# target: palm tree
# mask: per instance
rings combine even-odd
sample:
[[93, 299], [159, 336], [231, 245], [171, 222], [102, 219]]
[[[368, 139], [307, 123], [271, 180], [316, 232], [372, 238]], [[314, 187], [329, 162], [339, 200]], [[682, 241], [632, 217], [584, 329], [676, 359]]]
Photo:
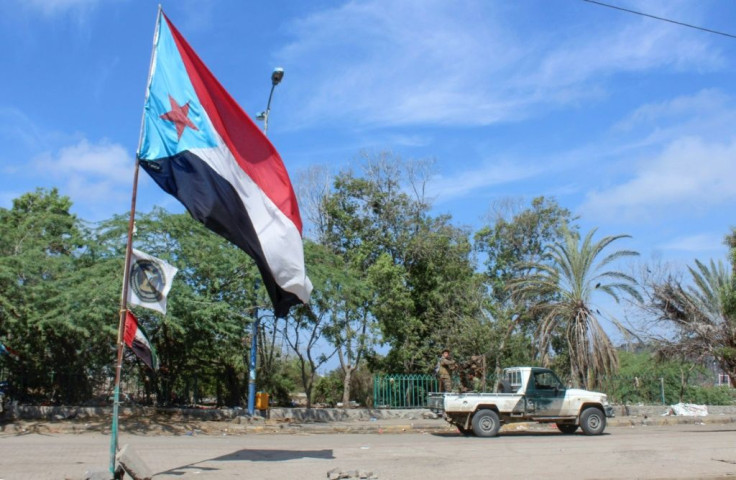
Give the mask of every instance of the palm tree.
[[589, 388], [598, 383], [599, 376], [614, 373], [618, 367], [618, 355], [608, 335], [600, 324], [605, 317], [626, 334], [627, 329], [612, 316], [603, 314], [593, 302], [594, 293], [601, 292], [611, 297], [619, 304], [621, 292], [640, 300], [636, 279], [619, 271], [603, 269], [619, 258], [630, 256], [638, 256], [638, 252], [627, 250], [619, 250], [598, 259], [605, 248], [618, 239], [631, 237], [627, 235], [607, 236], [596, 242], [592, 239], [597, 229], [592, 229], [580, 243], [579, 233], [566, 230], [561, 241], [550, 246], [541, 261], [523, 265], [529, 274], [510, 283], [510, 289], [515, 299], [524, 303], [539, 323], [535, 333], [535, 342], [543, 363], [548, 364], [551, 341], [561, 335], [568, 348], [571, 378], [574, 384]]
[[722, 262], [715, 263], [712, 259], [709, 266], [696, 259], [696, 268], [688, 267], [692, 280], [692, 285], [683, 286], [680, 281], [672, 277], [661, 283], [652, 285], [650, 306], [657, 319], [666, 325], [675, 327], [677, 334], [673, 341], [663, 341], [658, 349], [661, 354], [668, 356], [675, 354], [701, 360], [708, 356], [714, 358], [722, 370], [729, 375], [732, 386], [736, 386], [736, 278]]

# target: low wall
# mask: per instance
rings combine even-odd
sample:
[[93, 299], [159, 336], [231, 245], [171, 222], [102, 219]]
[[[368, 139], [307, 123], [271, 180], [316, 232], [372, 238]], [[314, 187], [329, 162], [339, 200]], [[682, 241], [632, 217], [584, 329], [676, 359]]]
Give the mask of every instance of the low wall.
[[[619, 417], [631, 416], [642, 417], [652, 417], [661, 416], [670, 410], [670, 405], [617, 405], [613, 407], [615, 415]], [[709, 416], [710, 415], [736, 415], [736, 405], [729, 406], [707, 406]]]
[[[417, 419], [429, 413], [429, 409], [374, 409], [362, 408], [346, 409], [324, 408], [273, 408], [266, 412], [256, 412], [261, 416], [266, 416], [273, 420], [280, 420], [298, 423], [346, 421], [369, 421], [373, 419]], [[0, 418], [4, 420], [42, 420], [53, 421], [110, 418], [112, 414], [112, 407], [29, 406], [25, 405], [13, 405]], [[230, 420], [247, 415], [243, 408], [194, 409], [143, 407], [120, 406], [119, 416], [123, 418], [139, 416], [180, 418], [185, 420], [222, 421]], [[654, 417], [661, 416], [669, 411], [669, 406], [657, 405], [615, 405], [614, 410], [616, 417]], [[736, 415], [736, 405], [732, 406], [708, 406], [708, 415]]]

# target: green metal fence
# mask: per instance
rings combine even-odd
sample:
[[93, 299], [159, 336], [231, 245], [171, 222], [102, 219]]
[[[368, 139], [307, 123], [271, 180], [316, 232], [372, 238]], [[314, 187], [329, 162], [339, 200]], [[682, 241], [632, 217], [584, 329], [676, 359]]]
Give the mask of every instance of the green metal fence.
[[437, 378], [433, 375], [419, 374], [390, 374], [386, 375], [374, 375], [373, 403], [375, 408], [425, 408], [427, 405], [427, 393], [438, 391], [439, 387]]

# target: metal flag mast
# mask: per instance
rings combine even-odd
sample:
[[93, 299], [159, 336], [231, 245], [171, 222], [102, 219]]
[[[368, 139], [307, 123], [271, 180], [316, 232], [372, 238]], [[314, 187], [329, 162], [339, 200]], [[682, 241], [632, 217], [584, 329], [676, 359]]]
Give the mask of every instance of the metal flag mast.
[[[133, 186], [131, 200], [131, 206], [128, 225], [126, 249], [124, 266], [123, 285], [120, 302], [118, 335], [117, 336], [117, 353], [115, 371], [110, 451], [110, 461], [109, 470], [114, 475], [116, 468], [116, 456], [118, 444], [118, 424], [120, 397], [120, 385], [124, 348], [124, 334], [129, 286], [130, 268], [132, 252], [132, 243], [135, 225], [135, 216], [139, 170], [140, 165], [137, 153], [136, 155]], [[159, 3], [158, 9], [148, 80], [146, 86], [146, 99], [148, 95], [151, 80], [152, 68], [155, 59], [156, 45], [158, 39], [160, 19], [163, 10]], [[139, 140], [139, 147], [143, 134], [143, 129], [145, 118], [145, 107], [142, 118]]]
[[[259, 323], [260, 323], [257, 311], [254, 321], [252, 322], [250, 362], [249, 369], [248, 402], [247, 409], [248, 415], [253, 416], [255, 411], [256, 378], [257, 356], [258, 341]], [[283, 68], [277, 66], [272, 73], [271, 77], [272, 85], [269, 96], [266, 110], [257, 114], [256, 119], [264, 122], [263, 134], [267, 137], [268, 123], [268, 119], [270, 112], [271, 101], [275, 87], [281, 82], [284, 74]]]
[[110, 470], [113, 474], [115, 470], [118, 434], [119, 396], [122, 365], [124, 349], [124, 337], [125, 321], [127, 310], [127, 301], [129, 286], [129, 281], [134, 223], [139, 167], [138, 159], [136, 158], [134, 176], [134, 181], [128, 229], [128, 236], [124, 266], [123, 285], [121, 297], [119, 316], [119, 323], [117, 341], [117, 355], [116, 359], [113, 404], [110, 452]]

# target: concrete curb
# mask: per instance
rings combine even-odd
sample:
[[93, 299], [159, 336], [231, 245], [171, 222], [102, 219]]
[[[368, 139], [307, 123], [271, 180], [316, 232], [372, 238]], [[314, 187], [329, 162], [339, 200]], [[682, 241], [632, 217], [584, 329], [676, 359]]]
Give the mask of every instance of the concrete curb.
[[[120, 432], [133, 435], [176, 436], [196, 436], [200, 435], [221, 436], [263, 434], [369, 434], [434, 433], [456, 433], [457, 429], [442, 419], [379, 419], [364, 421], [309, 422], [301, 423], [286, 421], [264, 420], [255, 420], [243, 417], [234, 421], [166, 422], [145, 422], [138, 419], [125, 419], [120, 422]], [[110, 433], [110, 423], [104, 421], [80, 423], [68, 421], [34, 422], [21, 421], [0, 426], [0, 436], [22, 435], [31, 433], [42, 434], [61, 434]], [[608, 427], [633, 427], [720, 424], [736, 423], [736, 415], [714, 415], [703, 417], [666, 416], [662, 417], [620, 417], [608, 419]], [[502, 431], [532, 431], [556, 429], [553, 424], [524, 423], [504, 425]]]
[[[119, 422], [121, 432], [136, 435], [236, 435], [261, 434], [384, 433], [388, 434], [409, 433], [440, 433], [457, 432], [454, 427], [426, 409], [335, 409], [275, 408], [252, 417], [245, 416], [243, 409], [156, 409], [149, 406], [122, 409]], [[16, 407], [16, 417], [0, 423], [0, 435], [45, 434], [75, 434], [94, 433], [111, 434], [111, 412], [101, 408], [87, 409], [80, 407]], [[618, 416], [608, 419], [609, 427], [638, 427], [695, 424], [721, 424], [736, 423], [736, 406], [708, 407], [709, 415], [703, 417], [663, 416], [667, 406], [618, 406], [613, 410]], [[522, 423], [503, 426], [507, 430], [516, 431], [546, 429], [551, 426], [532, 423]]]

